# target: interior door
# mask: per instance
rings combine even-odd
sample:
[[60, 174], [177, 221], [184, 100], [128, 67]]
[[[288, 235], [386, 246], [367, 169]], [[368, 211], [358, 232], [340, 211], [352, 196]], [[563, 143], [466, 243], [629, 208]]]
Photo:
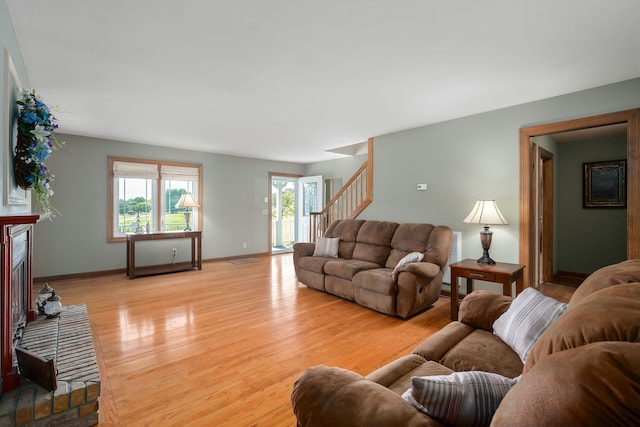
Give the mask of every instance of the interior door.
[[298, 185], [296, 209], [297, 211], [297, 231], [296, 242], [306, 242], [310, 241], [310, 213], [322, 211], [323, 205], [323, 177], [319, 175], [317, 176], [302, 177], [298, 179]]
[[536, 204], [535, 209], [537, 220], [538, 218], [536, 234], [538, 237], [536, 241], [538, 255], [536, 260], [537, 266], [535, 287], [542, 283], [552, 281], [554, 269], [554, 259], [553, 255], [554, 241], [553, 212], [554, 195], [553, 188], [553, 155], [554, 154], [533, 143], [534, 157], [536, 160], [535, 170], [536, 180]]

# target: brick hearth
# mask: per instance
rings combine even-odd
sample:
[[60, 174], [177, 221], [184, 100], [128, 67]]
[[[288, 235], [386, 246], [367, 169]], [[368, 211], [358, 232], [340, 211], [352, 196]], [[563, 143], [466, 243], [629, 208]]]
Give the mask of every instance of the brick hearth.
[[86, 305], [70, 305], [56, 318], [48, 319], [41, 317], [27, 324], [20, 346], [46, 359], [53, 358], [57, 372], [57, 389], [53, 392], [49, 392], [26, 379], [22, 377], [20, 386], [15, 390], [3, 394], [0, 400], [0, 427], [18, 427], [23, 425], [84, 427], [98, 424], [98, 402], [101, 384]]

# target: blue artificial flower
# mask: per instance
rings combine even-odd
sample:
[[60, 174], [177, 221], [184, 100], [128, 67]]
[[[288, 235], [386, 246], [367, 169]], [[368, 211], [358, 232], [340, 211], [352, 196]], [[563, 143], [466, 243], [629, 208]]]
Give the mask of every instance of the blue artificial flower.
[[23, 113], [22, 120], [23, 122], [29, 124], [34, 124], [39, 123], [40, 119], [36, 113], [30, 111]]

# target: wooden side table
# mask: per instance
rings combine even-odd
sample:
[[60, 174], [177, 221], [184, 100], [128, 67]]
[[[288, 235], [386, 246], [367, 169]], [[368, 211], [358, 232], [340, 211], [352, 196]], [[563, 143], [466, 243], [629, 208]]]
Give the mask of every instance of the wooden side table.
[[516, 281], [516, 296], [522, 291], [524, 286], [523, 273], [525, 266], [519, 264], [501, 263], [497, 262], [495, 265], [481, 264], [475, 260], [467, 259], [460, 262], [451, 264], [449, 266], [451, 270], [451, 320], [457, 320], [459, 303], [458, 298], [458, 277], [466, 278], [467, 294], [473, 292], [473, 280], [480, 280], [503, 284], [503, 295], [509, 296], [513, 296], [511, 290], [512, 283]]
[[[146, 233], [126, 233], [126, 249], [127, 253], [126, 258], [126, 272], [131, 280], [139, 276], [197, 269], [202, 270], [202, 231], [161, 231]], [[135, 255], [135, 245], [138, 241], [161, 240], [167, 239], [191, 239], [191, 261], [183, 263], [162, 266], [140, 267], [136, 268]]]

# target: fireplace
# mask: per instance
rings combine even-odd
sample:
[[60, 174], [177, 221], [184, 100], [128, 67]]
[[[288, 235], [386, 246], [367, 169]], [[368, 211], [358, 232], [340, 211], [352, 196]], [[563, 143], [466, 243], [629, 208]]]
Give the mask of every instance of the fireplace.
[[15, 347], [19, 343], [27, 322], [35, 320], [37, 313], [33, 310], [31, 265], [32, 253], [33, 226], [40, 218], [40, 214], [20, 214], [0, 217], [0, 260], [1, 276], [0, 305], [0, 389], [2, 393], [15, 389], [19, 384]]

